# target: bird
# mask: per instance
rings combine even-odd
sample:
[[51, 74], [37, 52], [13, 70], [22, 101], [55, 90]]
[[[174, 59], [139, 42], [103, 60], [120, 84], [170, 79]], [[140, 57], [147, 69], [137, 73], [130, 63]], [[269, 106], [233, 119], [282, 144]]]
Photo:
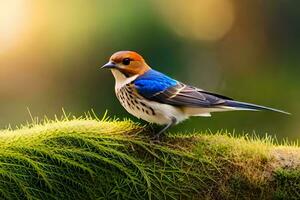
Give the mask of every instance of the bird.
[[136, 52], [132, 51], [118, 51], [111, 56], [108, 62], [101, 67], [103, 69], [110, 69], [115, 79], [115, 93], [122, 106], [132, 115], [148, 122], [165, 126], [157, 133], [157, 137], [173, 126], [193, 116], [210, 117], [213, 112], [233, 111], [240, 110], [258, 111], [267, 110], [287, 114], [291, 114], [282, 110], [234, 100], [231, 98], [195, 87], [181, 82], [151, 68], [145, 61], [143, 57]]

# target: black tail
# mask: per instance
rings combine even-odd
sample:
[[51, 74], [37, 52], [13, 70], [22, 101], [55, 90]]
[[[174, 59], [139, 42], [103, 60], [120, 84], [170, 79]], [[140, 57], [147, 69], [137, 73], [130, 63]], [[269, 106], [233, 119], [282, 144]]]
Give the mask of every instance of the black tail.
[[285, 114], [290, 115], [290, 113], [280, 110], [268, 107], [257, 105], [249, 103], [239, 102], [240, 101], [227, 100], [224, 104], [224, 106], [243, 110], [249, 110], [258, 111], [265, 110], [277, 112]]

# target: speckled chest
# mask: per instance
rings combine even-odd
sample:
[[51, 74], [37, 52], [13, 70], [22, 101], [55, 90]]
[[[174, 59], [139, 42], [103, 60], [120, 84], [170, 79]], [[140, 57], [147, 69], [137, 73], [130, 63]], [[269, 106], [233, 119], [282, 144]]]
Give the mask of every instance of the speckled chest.
[[119, 100], [121, 104], [128, 112], [137, 117], [142, 118], [142, 119], [146, 117], [155, 116], [156, 114], [155, 110], [151, 107], [150, 103], [138, 94], [137, 93], [134, 88], [132, 84], [129, 83], [120, 88], [116, 89], [116, 95]]

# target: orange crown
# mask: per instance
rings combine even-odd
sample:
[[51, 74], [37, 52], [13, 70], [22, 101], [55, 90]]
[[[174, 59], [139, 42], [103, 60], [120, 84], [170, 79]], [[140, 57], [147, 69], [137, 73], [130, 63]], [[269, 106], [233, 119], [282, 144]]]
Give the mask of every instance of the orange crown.
[[[141, 55], [133, 51], [120, 51], [115, 53], [110, 57], [110, 61], [117, 64], [119, 64], [123, 67], [119, 67], [118, 70], [125, 74], [134, 75], [139, 74], [139, 75], [143, 74], [150, 69], [151, 69], [147, 64]], [[128, 64], [124, 64], [124, 60], [128, 58], [130, 62]]]

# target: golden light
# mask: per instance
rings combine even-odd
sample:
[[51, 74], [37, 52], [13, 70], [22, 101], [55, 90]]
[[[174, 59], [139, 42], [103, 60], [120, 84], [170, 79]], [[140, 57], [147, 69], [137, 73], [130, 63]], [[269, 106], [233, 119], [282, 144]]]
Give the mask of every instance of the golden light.
[[15, 45], [22, 36], [22, 32], [25, 28], [25, 22], [27, 15], [27, 8], [26, 4], [24, 0], [1, 0], [0, 3], [0, 52], [2, 52]]
[[234, 20], [234, 7], [231, 0], [191, 0], [187, 1], [177, 0], [164, 0], [166, 1], [157, 0], [155, 4], [163, 17], [168, 24], [178, 35], [189, 38], [193, 39], [211, 41], [215, 41], [222, 38], [231, 28], [233, 24]]

